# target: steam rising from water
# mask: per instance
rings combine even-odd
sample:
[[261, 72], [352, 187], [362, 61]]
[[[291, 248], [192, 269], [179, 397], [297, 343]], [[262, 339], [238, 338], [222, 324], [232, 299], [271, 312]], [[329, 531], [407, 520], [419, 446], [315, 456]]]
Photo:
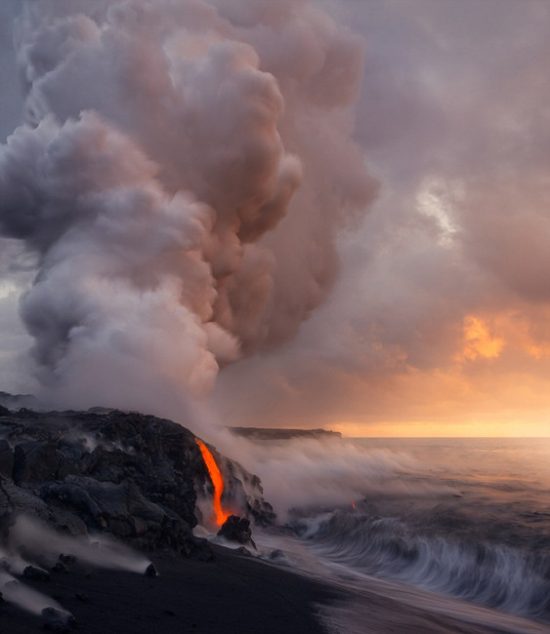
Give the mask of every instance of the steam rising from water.
[[33, 354], [41, 382], [66, 406], [104, 405], [141, 409], [181, 417], [182, 392], [193, 399], [208, 393], [220, 367], [247, 354], [286, 341], [326, 295], [336, 274], [335, 232], [371, 201], [375, 188], [364, 167], [360, 151], [350, 139], [350, 107], [356, 95], [362, 66], [362, 44], [309, 1], [136, 0], [95, 2], [46, 0], [27, 4], [18, 29], [18, 59], [27, 90], [26, 121], [0, 150], [0, 234], [20, 240], [36, 259], [37, 276], [21, 303], [21, 315], [35, 342]]
[[351, 440], [342, 439], [300, 438], [278, 442], [272, 441], [256, 442], [242, 438], [236, 439], [225, 434], [217, 434], [216, 439], [217, 446], [228, 455], [239, 460], [250, 471], [260, 476], [266, 498], [273, 506], [281, 521], [286, 520], [293, 509], [318, 509], [340, 507], [351, 507], [353, 503], [367, 496], [392, 498], [398, 496], [420, 498], [438, 495], [457, 495], [457, 489], [449, 484], [402, 478], [402, 474], [419, 473], [423, 467], [419, 461], [405, 451], [363, 446]]

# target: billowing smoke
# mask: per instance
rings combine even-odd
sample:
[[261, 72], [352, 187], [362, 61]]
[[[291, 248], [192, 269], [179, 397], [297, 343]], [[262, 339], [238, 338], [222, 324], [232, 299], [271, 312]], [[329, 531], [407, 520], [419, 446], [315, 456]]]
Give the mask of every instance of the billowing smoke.
[[37, 275], [21, 302], [21, 316], [34, 341], [33, 354], [42, 384], [64, 404], [129, 407], [175, 415], [182, 406], [182, 392], [195, 399], [209, 392], [221, 366], [289, 339], [326, 296], [337, 273], [336, 234], [371, 202], [376, 186], [365, 170], [362, 153], [352, 140], [352, 108], [362, 71], [363, 43], [324, 14], [313, 2], [290, 0], [208, 0], [45, 0], [27, 3], [17, 29], [17, 56], [26, 91], [25, 122], [0, 149], [0, 232], [4, 237], [19, 240], [35, 259]]

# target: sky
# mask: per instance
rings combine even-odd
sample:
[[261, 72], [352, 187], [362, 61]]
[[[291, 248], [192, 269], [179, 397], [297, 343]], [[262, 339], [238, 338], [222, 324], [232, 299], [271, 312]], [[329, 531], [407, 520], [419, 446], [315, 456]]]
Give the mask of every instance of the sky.
[[[232, 281], [221, 287], [221, 275], [214, 274], [216, 294], [226, 293], [226, 311], [213, 299], [214, 328], [196, 333], [196, 345], [180, 350], [184, 364], [170, 357], [178, 327], [194, 334], [195, 318], [186, 322], [177, 311], [163, 326], [151, 359], [160, 366], [169, 358], [168, 378], [177, 372], [189, 377], [197, 363], [207, 366], [207, 388], [198, 390], [226, 423], [263, 426], [323, 426], [357, 436], [536, 436], [550, 433], [550, 123], [550, 5], [544, 0], [322, 0], [299, 3], [286, 14], [271, 15], [260, 0], [234, 0], [223, 7], [210, 3], [232, 27], [210, 26], [252, 45], [260, 61], [245, 61], [274, 75], [279, 91], [258, 71], [253, 89], [242, 79], [243, 95], [272, 103], [261, 136], [266, 172], [248, 174], [272, 219], [265, 226], [249, 215], [238, 220], [248, 225], [233, 236], [216, 228], [201, 256], [214, 270], [229, 266]], [[0, 262], [0, 390], [37, 392], [49, 380], [36, 365], [49, 366], [74, 403], [92, 388], [106, 400], [115, 398], [104, 385], [94, 383], [107, 326], [96, 326], [126, 319], [119, 288], [107, 306], [93, 306], [94, 345], [70, 339], [69, 353], [44, 329], [42, 315], [58, 315], [67, 302], [88, 306], [89, 295], [57, 293], [67, 279], [57, 265], [62, 253], [88, 253], [82, 279], [97, 278], [97, 264], [90, 268], [91, 256], [106, 245], [99, 233], [92, 245], [60, 238], [52, 251], [48, 224], [16, 241], [11, 214], [27, 201], [14, 186], [13, 202], [0, 209], [6, 219]], [[133, 140], [130, 146], [116, 136], [111, 153], [134, 157], [140, 178], [126, 170], [120, 178], [135, 187], [151, 175], [145, 159], [159, 163], [164, 192], [184, 187], [216, 210], [224, 207], [233, 175], [214, 162], [221, 138], [246, 154], [246, 132], [207, 131], [195, 140], [198, 153], [161, 147], [162, 129], [150, 114], [163, 88], [140, 79], [132, 87], [143, 99], [147, 119], [139, 116], [141, 104], [122, 102], [113, 94], [118, 80], [97, 56], [98, 88], [77, 84], [76, 98], [67, 87], [76, 75], [40, 76], [46, 38], [35, 24], [24, 37], [28, 102], [36, 111], [45, 103], [58, 120], [78, 117], [82, 108], [94, 108]], [[24, 105], [22, 71], [16, 68], [11, 26], [19, 3], [11, 2], [0, 7], [0, 139], [4, 140], [31, 111]], [[130, 293], [125, 306], [159, 330], [158, 299], [145, 310]], [[207, 113], [213, 101], [197, 73], [185, 70]], [[77, 132], [44, 127], [43, 136], [68, 144]], [[153, 336], [136, 317], [133, 334], [120, 349]], [[194, 59], [208, 45], [189, 36], [187, 48], [175, 53]], [[319, 79], [308, 66], [323, 47], [328, 51]], [[246, 247], [239, 269], [230, 267], [236, 238]], [[138, 405], [143, 377], [135, 375], [135, 386], [124, 398]], [[23, 165], [23, 139], [4, 165]], [[201, 168], [219, 173], [219, 181], [205, 186]], [[242, 110], [237, 100], [227, 120], [242, 121]], [[157, 41], [148, 33], [142, 50], [154, 52]], [[268, 168], [279, 180], [265, 194]], [[96, 120], [86, 120], [88, 134], [98, 134]], [[165, 260], [170, 244], [149, 257]], [[308, 45], [299, 48], [292, 36], [295, 30]], [[92, 37], [89, 23], [80, 23], [78, 31]], [[235, 195], [252, 197], [245, 184]], [[296, 60], [283, 59], [286, 44]], [[128, 50], [111, 52], [132, 61]], [[110, 363], [128, 371], [118, 356]], [[127, 256], [112, 262], [119, 268], [129, 260]], [[211, 255], [216, 243], [224, 261]], [[19, 308], [21, 293], [32, 289]], [[203, 313], [187, 302], [192, 315]], [[31, 282], [38, 268], [40, 284]]]

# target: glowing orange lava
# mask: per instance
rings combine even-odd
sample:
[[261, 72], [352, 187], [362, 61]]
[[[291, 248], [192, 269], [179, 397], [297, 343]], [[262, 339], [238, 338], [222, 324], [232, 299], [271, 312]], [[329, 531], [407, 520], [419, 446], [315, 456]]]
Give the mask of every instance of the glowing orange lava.
[[223, 509], [221, 501], [224, 489], [224, 484], [223, 477], [213, 455], [204, 442], [197, 438], [194, 438], [200, 450], [214, 488], [213, 503], [214, 518], [217, 526], [222, 526], [230, 514]]

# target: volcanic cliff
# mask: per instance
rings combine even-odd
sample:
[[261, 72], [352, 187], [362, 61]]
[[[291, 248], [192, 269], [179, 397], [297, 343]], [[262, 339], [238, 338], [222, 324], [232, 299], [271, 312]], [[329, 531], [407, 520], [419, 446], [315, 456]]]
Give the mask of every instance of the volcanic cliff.
[[[194, 436], [189, 430], [171, 421], [140, 414], [106, 410], [51, 412], [44, 413], [24, 409], [14, 412], [0, 406], [0, 541], [18, 515], [31, 515], [68, 534], [107, 533], [143, 549], [169, 548], [186, 555], [201, 551], [199, 542], [192, 536], [192, 529], [201, 518], [196, 504], [198, 495], [211, 495], [211, 483]], [[226, 495], [232, 506], [258, 523], [265, 524], [274, 520], [273, 508], [264, 500], [260, 480], [236, 463], [222, 456], [211, 447], [226, 479]]]

